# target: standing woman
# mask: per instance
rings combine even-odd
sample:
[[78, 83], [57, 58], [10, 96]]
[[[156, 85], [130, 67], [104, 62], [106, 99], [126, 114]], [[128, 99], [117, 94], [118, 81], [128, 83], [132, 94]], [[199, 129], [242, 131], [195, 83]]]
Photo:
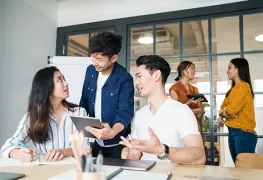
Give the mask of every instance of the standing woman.
[[257, 142], [257, 135], [255, 129], [256, 125], [255, 118], [254, 105], [253, 101], [254, 97], [250, 76], [249, 65], [247, 60], [243, 58], [235, 58], [230, 61], [227, 72], [228, 77], [232, 82], [232, 87], [227, 93], [223, 102], [220, 109], [219, 116], [224, 120], [224, 124], [228, 127], [229, 135], [229, 147], [232, 158], [235, 164], [236, 156], [240, 153], [255, 153], [255, 149]]
[[69, 88], [62, 73], [55, 67], [48, 67], [38, 71], [34, 77], [31, 90], [27, 112], [20, 122], [16, 131], [12, 137], [7, 140], [1, 149], [3, 157], [19, 159], [24, 162], [32, 161], [37, 154], [45, 154], [45, 161], [56, 161], [61, 160], [65, 157], [69, 156], [73, 156], [73, 154], [69, 137], [70, 132], [77, 131], [70, 117], [71, 116], [87, 116], [86, 111], [82, 108], [68, 102], [66, 100], [69, 96]]
[[204, 109], [201, 103], [202, 99], [194, 100], [195, 99], [190, 99], [185, 95], [190, 94], [199, 94], [198, 89], [190, 84], [190, 81], [194, 79], [195, 73], [195, 66], [192, 62], [188, 61], [184, 61], [179, 64], [177, 68], [178, 76], [174, 81], [178, 81], [173, 85], [171, 86], [170, 90], [170, 94], [171, 98], [189, 106], [192, 110], [195, 115], [197, 120], [198, 128], [199, 132], [201, 132], [201, 128], [199, 123], [198, 120], [198, 114], [200, 114], [204, 113]]

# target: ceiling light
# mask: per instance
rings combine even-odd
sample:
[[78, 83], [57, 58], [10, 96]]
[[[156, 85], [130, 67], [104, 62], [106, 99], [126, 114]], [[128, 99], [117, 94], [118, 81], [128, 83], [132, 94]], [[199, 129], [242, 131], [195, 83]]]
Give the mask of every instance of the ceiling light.
[[261, 34], [257, 36], [255, 38], [256, 41], [263, 42], [263, 34]]
[[138, 40], [139, 43], [144, 44], [149, 44], [153, 43], [153, 38], [151, 33], [146, 33], [142, 35]]

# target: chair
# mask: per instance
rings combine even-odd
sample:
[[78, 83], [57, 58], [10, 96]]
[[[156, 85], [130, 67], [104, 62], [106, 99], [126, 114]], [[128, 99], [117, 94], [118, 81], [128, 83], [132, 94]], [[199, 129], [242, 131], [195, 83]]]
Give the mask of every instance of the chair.
[[247, 168], [259, 169], [263, 169], [263, 154], [246, 153], [241, 153], [237, 155], [236, 160], [236, 167]]

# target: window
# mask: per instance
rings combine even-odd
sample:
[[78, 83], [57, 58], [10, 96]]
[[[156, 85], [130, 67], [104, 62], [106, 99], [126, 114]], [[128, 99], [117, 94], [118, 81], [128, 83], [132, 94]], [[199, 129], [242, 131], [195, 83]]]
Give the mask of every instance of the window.
[[182, 30], [183, 36], [183, 56], [193, 55], [200, 54], [208, 54], [209, 49], [208, 48], [208, 21], [206, 20], [198, 20], [200, 21], [184, 22], [183, 25], [183, 32]]
[[68, 46], [67, 51], [68, 56], [88, 56], [89, 42], [89, 34], [77, 34], [79, 35], [74, 35], [68, 36]]
[[[70, 34], [66, 35], [67, 41], [67, 49], [66, 47], [67, 56], [71, 56], [86, 57], [91, 56], [88, 54], [89, 50], [89, 42], [90, 38], [91, 38], [104, 30], [100, 30], [93, 32], [77, 33], [79, 34], [73, 33], [75, 34]], [[114, 32], [114, 30], [110, 29], [105, 29], [105, 32], [106, 31], [110, 32]]]
[[[244, 56], [249, 61], [251, 78], [255, 95], [255, 110], [257, 126], [256, 130], [259, 135], [263, 135], [263, 123], [260, 122], [263, 117], [263, 75], [261, 71], [263, 55], [263, 24], [261, 22], [263, 18], [263, 13], [256, 14], [237, 14], [226, 17], [208, 17], [193, 21], [187, 21], [181, 20], [167, 23], [163, 22], [157, 22], [150, 25], [136, 25], [136, 27], [130, 26], [131, 37], [130, 52], [131, 55], [128, 60], [130, 65], [130, 71], [133, 76], [136, 70], [135, 61], [140, 55], [156, 54], [165, 58], [170, 65], [172, 70], [165, 86], [166, 93], [169, 95], [169, 89], [172, 84], [175, 83], [174, 79], [178, 76], [177, 67], [180, 62], [185, 60], [192, 61], [196, 67], [196, 74], [192, 84], [198, 88], [200, 93], [204, 94], [209, 102], [204, 105], [205, 109], [205, 113], [199, 116], [199, 121], [201, 125], [204, 143], [206, 147], [207, 159], [207, 164], [227, 166], [234, 166], [229, 152], [228, 143], [228, 132], [227, 127], [217, 122], [218, 114], [226, 93], [231, 87], [231, 83], [228, 79], [226, 72], [231, 59]], [[147, 99], [143, 98], [136, 94], [136, 109], [148, 103]], [[263, 143], [259, 139], [257, 146], [257, 151], [261, 152], [263, 148]], [[148, 37], [147, 43], [143, 43], [138, 40], [142, 37]], [[261, 38], [256, 37], [262, 34]], [[211, 138], [214, 141], [210, 142]]]

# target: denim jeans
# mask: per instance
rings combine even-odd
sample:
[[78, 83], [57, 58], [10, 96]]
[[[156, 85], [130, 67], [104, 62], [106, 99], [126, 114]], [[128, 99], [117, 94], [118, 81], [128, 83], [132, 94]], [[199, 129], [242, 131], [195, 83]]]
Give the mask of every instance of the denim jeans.
[[242, 131], [244, 130], [228, 127], [229, 133], [228, 142], [231, 155], [234, 162], [235, 164], [236, 156], [240, 153], [255, 153], [255, 150], [257, 142], [257, 137], [255, 134], [248, 132]]

